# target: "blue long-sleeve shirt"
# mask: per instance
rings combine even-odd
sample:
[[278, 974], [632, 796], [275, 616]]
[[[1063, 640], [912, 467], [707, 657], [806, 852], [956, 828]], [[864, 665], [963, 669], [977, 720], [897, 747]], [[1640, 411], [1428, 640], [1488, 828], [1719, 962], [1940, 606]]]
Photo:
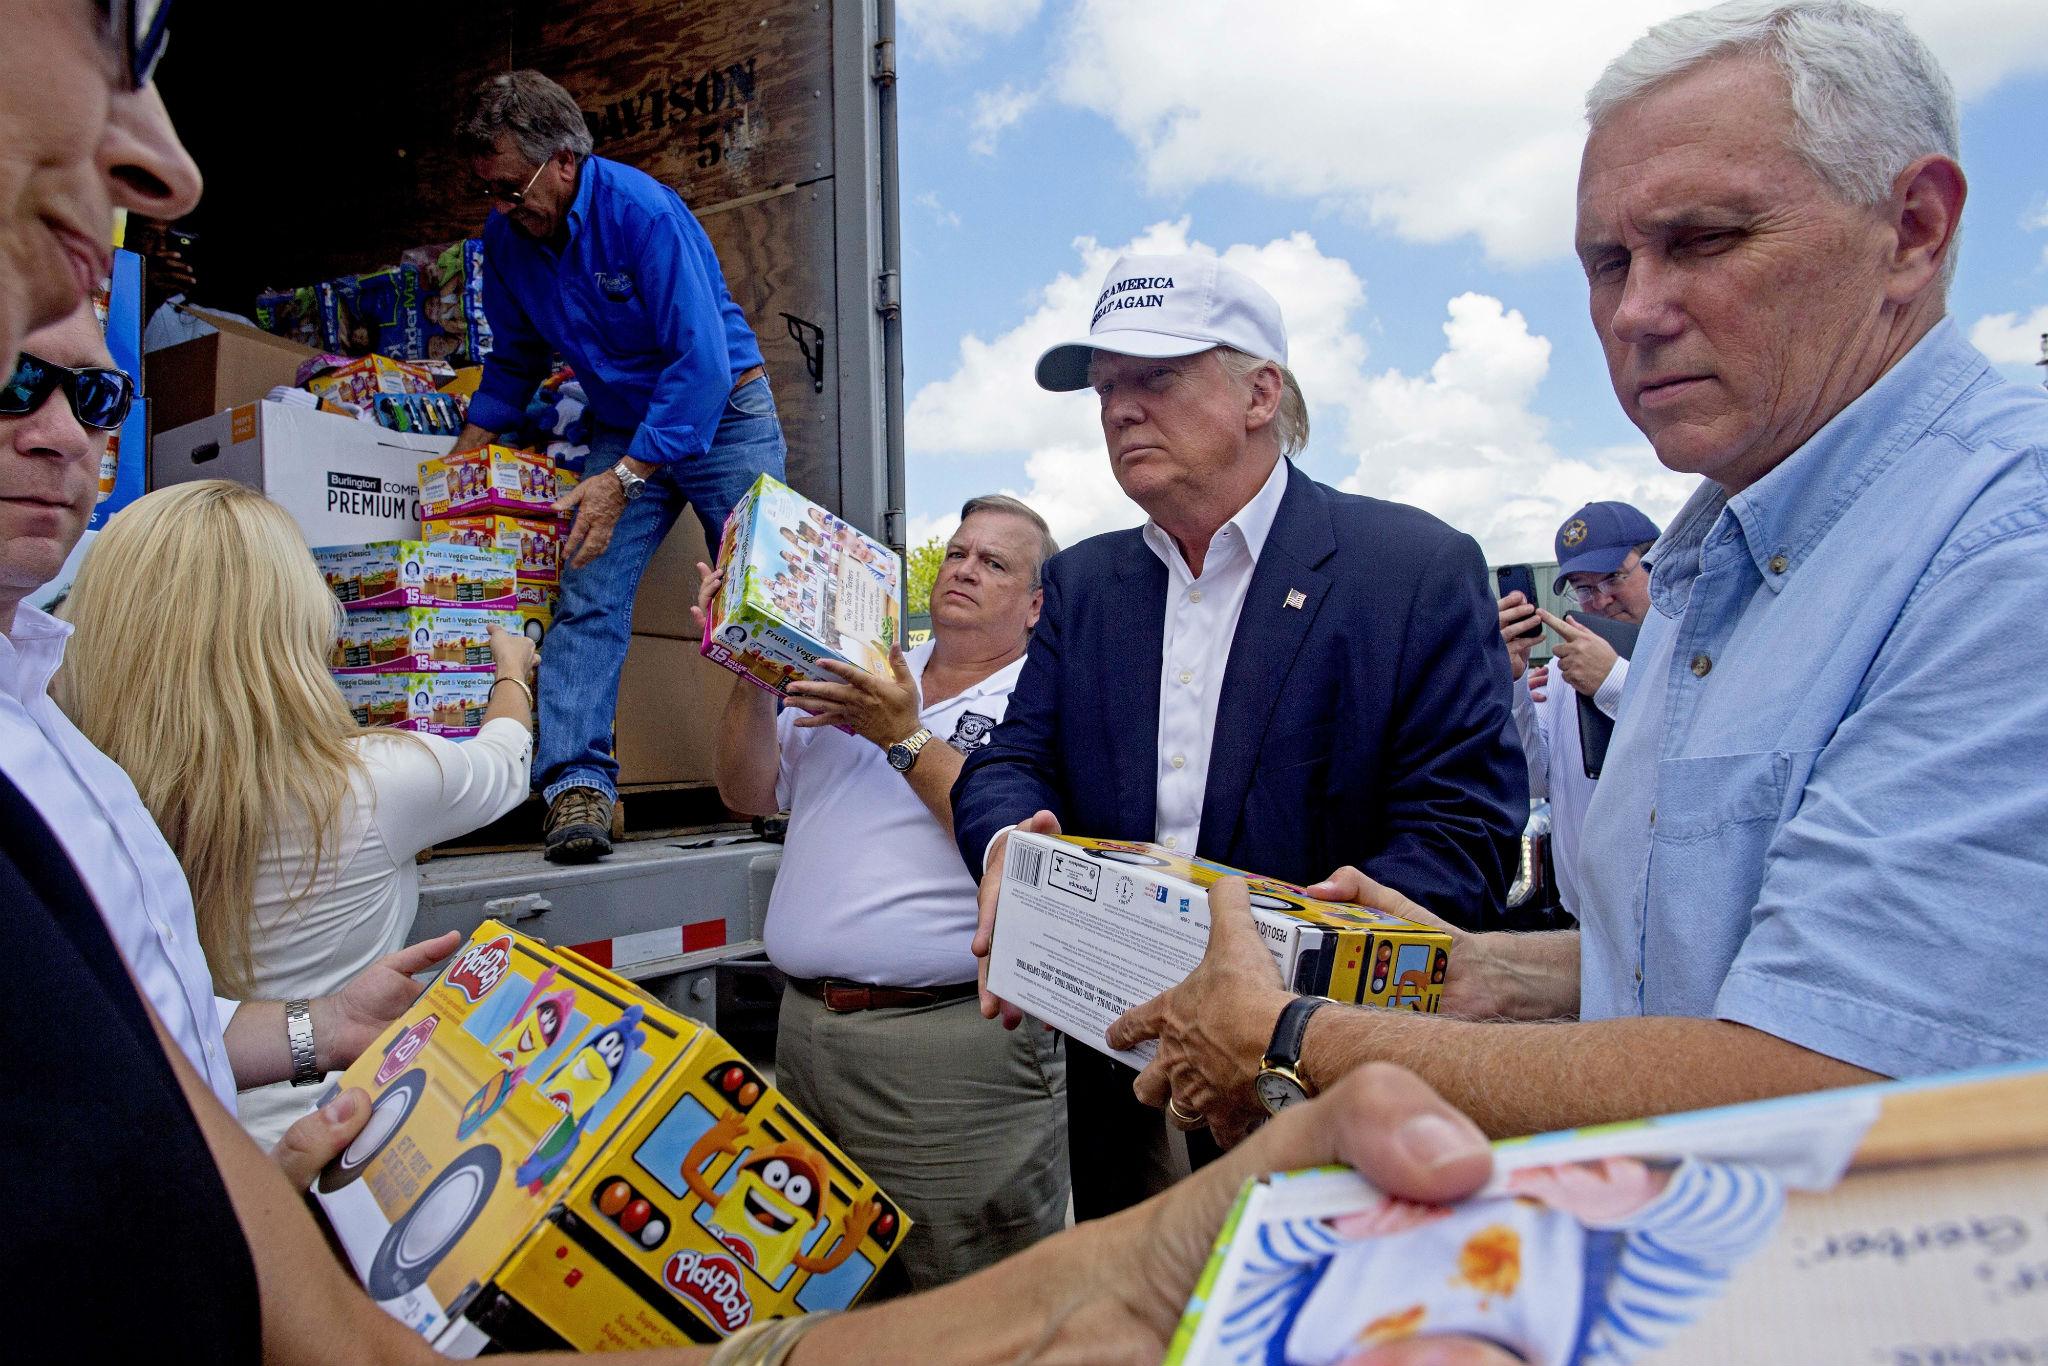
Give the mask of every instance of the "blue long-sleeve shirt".
[[496, 433], [516, 426], [554, 351], [575, 369], [598, 421], [634, 432], [627, 454], [655, 464], [701, 455], [710, 448], [736, 377], [763, 362], [757, 339], [726, 286], [717, 257], [700, 224], [673, 191], [634, 168], [593, 155], [584, 161], [577, 192], [569, 211], [567, 242], [558, 250], [519, 231], [498, 214], [485, 225], [484, 309], [495, 339], [482, 382], [468, 409], [471, 423]]

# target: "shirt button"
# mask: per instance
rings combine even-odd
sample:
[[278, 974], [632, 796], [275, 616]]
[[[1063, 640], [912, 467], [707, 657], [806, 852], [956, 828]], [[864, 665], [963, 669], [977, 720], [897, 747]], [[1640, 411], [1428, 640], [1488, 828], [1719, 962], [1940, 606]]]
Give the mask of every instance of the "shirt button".
[[1690, 667], [1692, 672], [1695, 676], [1703, 678], [1710, 673], [1712, 666], [1711, 658], [1704, 652], [1693, 657]]
[[1654, 806], [1649, 810], [1649, 825], [1654, 828], [1656, 821], [1656, 810]]
[[1180, 755], [1174, 755], [1171, 760], [1171, 766], [1177, 770], [1184, 768], [1186, 761], [1184, 756]]
[[1203, 599], [1203, 595], [1201, 589], [1192, 589], [1189, 593], [1189, 602], [1199, 604]]
[[1167, 835], [1163, 842], [1166, 848], [1177, 848], [1178, 843], [1178, 839], [1177, 835]]
[[1635, 980], [1639, 985], [1643, 980], [1643, 972], [1639, 966], [1634, 973]]
[[1178, 680], [1182, 685], [1190, 684], [1194, 675], [1191, 670], [1182, 670], [1178, 676]]
[[1768, 567], [1771, 573], [1781, 575], [1786, 572], [1789, 562], [1788, 557], [1783, 554], [1776, 554], [1768, 562]]

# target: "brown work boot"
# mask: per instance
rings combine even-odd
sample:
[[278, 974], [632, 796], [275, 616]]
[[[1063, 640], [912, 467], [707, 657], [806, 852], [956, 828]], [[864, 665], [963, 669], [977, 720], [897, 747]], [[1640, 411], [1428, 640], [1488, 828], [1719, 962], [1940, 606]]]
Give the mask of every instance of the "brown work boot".
[[562, 791], [550, 803], [545, 822], [545, 856], [547, 860], [562, 863], [579, 863], [592, 861], [612, 853], [611, 828], [613, 800], [598, 789], [586, 786], [573, 786]]

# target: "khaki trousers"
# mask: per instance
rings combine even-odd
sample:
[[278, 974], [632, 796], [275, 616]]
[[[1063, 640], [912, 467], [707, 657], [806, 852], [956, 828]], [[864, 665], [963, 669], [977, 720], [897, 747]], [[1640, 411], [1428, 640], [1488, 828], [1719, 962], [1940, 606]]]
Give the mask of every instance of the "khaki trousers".
[[980, 1016], [974, 996], [934, 1005], [833, 1014], [817, 1001], [785, 986], [780, 1007], [776, 1055], [777, 1085], [902, 1206], [915, 1223], [897, 1257], [914, 1291], [949, 1283], [1057, 1232], [1065, 1226], [1069, 1189], [1064, 1059], [1059, 1037], [1030, 1020], [1014, 1032]]

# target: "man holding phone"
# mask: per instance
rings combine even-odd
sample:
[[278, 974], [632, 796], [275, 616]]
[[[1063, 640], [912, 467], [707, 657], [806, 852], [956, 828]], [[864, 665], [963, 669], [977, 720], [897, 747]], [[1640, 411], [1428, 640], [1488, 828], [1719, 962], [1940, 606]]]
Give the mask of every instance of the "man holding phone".
[[[1511, 707], [1527, 765], [1532, 796], [1548, 797], [1551, 808], [1551, 846], [1561, 905], [1576, 918], [1578, 911], [1578, 882], [1575, 863], [1583, 820], [1595, 787], [1582, 755], [1577, 697], [1583, 695], [1609, 719], [1617, 714], [1629, 663], [1603, 636], [1569, 618], [1560, 618], [1542, 609], [1522, 590], [1514, 587], [1499, 599], [1499, 621], [1513, 679], [1528, 685], [1512, 688]], [[1559, 572], [1553, 590], [1569, 588], [1581, 612], [1639, 626], [1649, 608], [1649, 570], [1641, 558], [1660, 533], [1645, 513], [1627, 503], [1607, 501], [1587, 504], [1562, 523], [1554, 539]], [[1548, 686], [1547, 665], [1529, 671], [1530, 657], [1546, 625], [1560, 637], [1553, 658], [1569, 689]], [[1504, 569], [1501, 584], [1510, 584]]]

